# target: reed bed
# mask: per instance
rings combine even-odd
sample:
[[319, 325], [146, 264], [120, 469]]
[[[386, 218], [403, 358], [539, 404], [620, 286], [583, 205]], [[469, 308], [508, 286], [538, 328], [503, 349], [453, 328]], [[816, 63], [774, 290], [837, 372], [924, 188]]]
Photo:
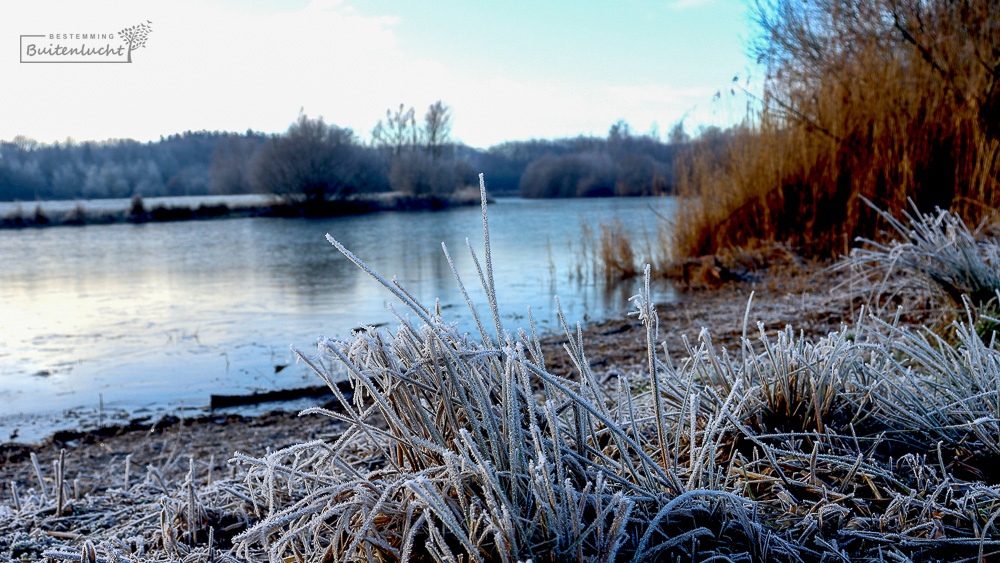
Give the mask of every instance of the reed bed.
[[[566, 351], [577, 369], [570, 377], [550, 372], [534, 323], [513, 331], [503, 326], [493, 275], [484, 189], [484, 260], [468, 245], [492, 314], [476, 318], [477, 332], [462, 334], [433, 307], [416, 302], [401, 283], [381, 277], [331, 236], [330, 243], [407, 306], [394, 333], [367, 328], [346, 339], [320, 338], [319, 354], [297, 353], [339, 395], [333, 365], [346, 367], [354, 396], [339, 396], [340, 408], [309, 408], [302, 415], [327, 417], [345, 428], [335, 440], [308, 441], [256, 455], [238, 453], [232, 458], [233, 477], [208, 481], [196, 479], [194, 467], [180, 483], [163, 483], [152, 471], [142, 484], [105, 492], [69, 506], [74, 518], [58, 519], [60, 493], [45, 487], [19, 492], [0, 508], [0, 530], [46, 541], [46, 548], [20, 552], [65, 561], [530, 561], [982, 561], [1000, 557], [1000, 471], [1000, 351], [995, 340], [984, 341], [969, 322], [954, 322], [954, 342], [926, 330], [861, 312], [825, 338], [807, 339], [790, 327], [777, 331], [751, 323], [753, 302], [732, 319], [744, 332], [737, 351], [717, 347], [707, 329], [673, 353], [660, 343], [660, 327], [648, 285], [632, 300], [643, 327], [647, 353], [640, 368], [596, 373], [590, 366], [581, 327], [562, 320]], [[87, 514], [136, 514], [125, 527], [87, 521]], [[8, 560], [19, 552], [8, 543]]]
[[669, 246], [676, 259], [719, 253], [728, 248], [775, 242], [789, 245], [804, 254], [833, 257], [846, 252], [855, 237], [872, 238], [881, 227], [878, 215], [861, 202], [864, 197], [898, 216], [912, 199], [925, 212], [941, 206], [974, 223], [1000, 205], [1000, 90], [997, 86], [1000, 54], [996, 22], [1000, 20], [1000, 4], [982, 0], [930, 3], [919, 0], [760, 0], [751, 8], [757, 19], [755, 53], [766, 72], [761, 95], [749, 105], [743, 123], [723, 133], [702, 138], [679, 156], [675, 181], [681, 199]]
[[579, 242], [576, 270], [577, 276], [581, 278], [588, 277], [588, 274], [607, 283], [613, 283], [638, 276], [639, 272], [637, 265], [637, 253], [634, 249], [635, 244], [622, 219], [614, 218], [607, 221], [598, 221], [596, 234], [592, 225], [581, 218], [581, 236]]

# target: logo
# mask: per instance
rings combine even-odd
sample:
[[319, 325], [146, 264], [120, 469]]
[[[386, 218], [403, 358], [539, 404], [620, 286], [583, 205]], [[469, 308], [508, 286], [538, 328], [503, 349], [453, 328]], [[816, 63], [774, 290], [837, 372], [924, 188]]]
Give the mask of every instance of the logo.
[[20, 63], [132, 63], [132, 52], [145, 47], [149, 35], [152, 31], [152, 21], [148, 21], [124, 28], [115, 33], [54, 33], [35, 35], [20, 35]]

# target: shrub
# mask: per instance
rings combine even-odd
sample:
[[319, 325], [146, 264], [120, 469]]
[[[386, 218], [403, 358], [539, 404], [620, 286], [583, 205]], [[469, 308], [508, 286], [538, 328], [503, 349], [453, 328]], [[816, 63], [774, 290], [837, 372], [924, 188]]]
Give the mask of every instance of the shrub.
[[457, 189], [470, 184], [470, 176], [475, 177], [468, 162], [451, 158], [435, 157], [429, 153], [421, 150], [408, 150], [392, 159], [389, 174], [389, 181], [392, 188], [409, 196], [426, 197], [446, 197]]
[[49, 217], [45, 213], [40, 204], [36, 206], [33, 217], [33, 224], [37, 226], [41, 226], [48, 225], [50, 221]]
[[305, 214], [312, 214], [315, 209], [325, 208], [326, 202], [341, 201], [358, 189], [359, 160], [361, 151], [352, 130], [325, 124], [322, 118], [312, 119], [301, 113], [285, 134], [271, 139], [258, 148], [251, 161], [249, 171], [251, 184], [257, 192], [278, 194], [294, 205], [301, 206]]
[[171, 221], [188, 220], [196, 218], [197, 214], [194, 210], [188, 207], [170, 207], [162, 205], [157, 205], [149, 212], [149, 216], [152, 221], [164, 222]]
[[228, 215], [233, 211], [224, 203], [213, 205], [207, 205], [203, 203], [199, 205], [195, 211], [196, 217], [207, 218], [222, 217]]
[[615, 195], [615, 176], [614, 165], [609, 155], [596, 152], [588, 152], [568, 155], [544, 155], [527, 166], [520, 180], [519, 192], [522, 197], [606, 197]]
[[63, 223], [70, 225], [82, 225], [86, 223], [88, 217], [85, 207], [82, 202], [77, 201], [73, 207], [63, 216]]
[[138, 194], [131, 196], [129, 209], [127, 213], [127, 218], [128, 220], [136, 223], [145, 221], [149, 219], [149, 215], [146, 209], [142, 196]]
[[3, 224], [6, 227], [23, 227], [27, 225], [25, 214], [22, 204], [18, 202], [14, 209], [9, 212], [2, 218]]

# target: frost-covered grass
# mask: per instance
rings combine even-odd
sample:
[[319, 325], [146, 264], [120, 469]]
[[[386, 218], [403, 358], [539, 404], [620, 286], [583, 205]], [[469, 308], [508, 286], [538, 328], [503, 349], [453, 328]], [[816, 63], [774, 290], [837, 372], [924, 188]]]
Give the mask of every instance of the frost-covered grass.
[[[340, 396], [341, 409], [309, 409], [304, 415], [329, 417], [346, 427], [336, 441], [319, 440], [276, 449], [262, 456], [235, 455], [238, 476], [203, 488], [163, 486], [162, 511], [151, 516], [142, 551], [87, 530], [74, 548], [49, 549], [48, 556], [66, 560], [225, 559], [284, 561], [561, 561], [822, 561], [989, 560], [1000, 557], [1000, 470], [1000, 347], [982, 339], [969, 323], [955, 322], [953, 340], [862, 313], [839, 331], [811, 341], [789, 328], [777, 332], [752, 324], [753, 299], [732, 322], [743, 327], [742, 347], [734, 353], [715, 345], [707, 329], [673, 354], [660, 345], [660, 327], [648, 287], [633, 299], [647, 344], [644, 368], [623, 373], [593, 371], [588, 360], [582, 329], [563, 321], [567, 351], [577, 369], [569, 378], [551, 373], [533, 323], [513, 332], [502, 325], [493, 278], [486, 209], [484, 202], [485, 256], [473, 256], [493, 315], [478, 320], [476, 334], [462, 334], [432, 306], [417, 303], [399, 282], [381, 277], [335, 240], [330, 242], [407, 306], [394, 333], [365, 329], [348, 340], [320, 339], [320, 355], [299, 354], [340, 395], [331, 364], [346, 365], [354, 395]], [[38, 507], [54, 504], [35, 495]], [[210, 548], [208, 538], [228, 538]], [[26, 514], [25, 500], [15, 513]]]
[[939, 210], [933, 214], [922, 214], [915, 210], [912, 215], [905, 215], [906, 224], [877, 208], [876, 212], [890, 227], [894, 236], [889, 243], [884, 244], [862, 239], [863, 246], [853, 249], [849, 258], [840, 263], [839, 267], [853, 269], [861, 280], [876, 280], [872, 295], [876, 301], [904, 288], [930, 291], [941, 305], [959, 311], [965, 310], [975, 318], [975, 323], [980, 334], [988, 337], [1000, 323], [1000, 253], [1000, 241], [983, 235], [981, 228], [973, 231], [957, 216], [945, 210]]
[[[747, 337], [738, 358], [716, 349], [705, 331], [676, 363], [657, 349], [658, 326], [648, 290], [635, 297], [636, 314], [646, 327], [648, 370], [607, 380], [590, 369], [580, 329], [563, 325], [577, 373], [569, 379], [549, 373], [535, 332], [505, 332], [497, 315], [481, 324], [477, 337], [462, 335], [430, 309], [412, 300], [400, 285], [380, 278], [332, 238], [335, 246], [407, 304], [421, 322], [419, 327], [401, 317], [395, 336], [368, 330], [349, 341], [321, 340], [324, 357], [347, 365], [357, 392], [344, 412], [312, 410], [351, 425], [336, 444], [303, 444], [259, 458], [239, 458], [250, 467], [243, 490], [260, 509], [262, 520], [238, 537], [237, 556], [267, 555], [272, 561], [303, 554], [310, 560], [359, 558], [516, 561], [669, 559], [808, 560], [848, 553], [860, 559], [957, 553], [972, 557], [996, 552], [994, 521], [1000, 514], [1000, 495], [990, 463], [1000, 451], [1000, 352], [960, 325], [957, 347], [926, 333], [871, 319], [812, 343], [797, 337], [791, 328], [773, 335], [760, 326], [756, 342]], [[496, 312], [487, 237], [486, 269], [481, 279]], [[308, 360], [320, 376], [332, 383], [324, 362]]]

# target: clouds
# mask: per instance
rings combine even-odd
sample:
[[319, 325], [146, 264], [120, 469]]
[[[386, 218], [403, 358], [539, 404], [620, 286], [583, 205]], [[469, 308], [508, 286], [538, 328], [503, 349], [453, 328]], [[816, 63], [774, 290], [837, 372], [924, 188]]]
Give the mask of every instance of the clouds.
[[688, 113], [708, 104], [715, 90], [705, 87], [680, 88], [667, 85], [629, 86], [609, 86], [585, 88], [575, 88], [556, 83], [543, 84], [522, 82], [499, 78], [487, 82], [455, 99], [456, 134], [472, 145], [486, 145], [498, 139], [518, 139], [572, 136], [583, 134], [606, 135], [610, 125], [620, 119], [626, 119], [637, 132], [646, 132], [655, 122], [662, 129], [678, 121]]
[[[43, 0], [8, 5], [10, 15], [0, 20], [0, 37], [7, 39], [23, 34], [114, 30], [143, 21], [153, 22], [146, 46], [132, 53], [133, 65], [18, 64], [13, 56], [0, 56], [0, 72], [17, 87], [0, 89], [0, 139], [24, 134], [44, 141], [125, 137], [147, 140], [187, 130], [284, 131], [301, 109], [366, 136], [387, 108], [410, 103], [419, 111], [440, 98], [454, 108], [454, 137], [475, 146], [487, 146], [504, 140], [605, 133], [612, 122], [625, 118], [640, 132], [657, 122], [665, 128], [691, 110], [708, 104], [714, 89], [677, 74], [659, 81], [616, 73], [614, 83], [588, 79], [601, 73], [589, 60], [573, 61], [582, 67], [576, 74], [539, 72], [539, 60], [484, 60], [471, 67], [459, 55], [468, 29], [444, 22], [436, 34], [444, 39], [432, 49], [419, 42], [413, 28], [425, 25], [392, 13], [372, 15], [339, 0], [318, 0], [283, 3], [179, 0], [175, 2], [76, 2]], [[593, 30], [583, 32], [612, 48], [616, 38]], [[694, 5], [702, 0], [680, 0], [674, 4]], [[657, 53], [636, 53], [646, 58]]]
[[210, 7], [192, 2], [192, 11], [172, 7], [160, 15], [166, 33], [152, 66], [164, 70], [158, 80], [164, 91], [175, 92], [180, 103], [174, 113], [177, 121], [197, 121], [192, 128], [283, 130], [295, 117], [300, 106], [314, 114], [326, 114], [330, 121], [336, 121], [334, 114], [349, 108], [357, 113], [366, 112], [374, 118], [378, 109], [368, 102], [376, 92], [387, 88], [385, 77], [399, 58], [392, 29], [394, 19], [361, 17], [335, 2], [315, 1], [298, 10], [276, 13], [241, 13], [228, 8]]
[[79, 19], [59, 17], [61, 2], [21, 3], [17, 17], [6, 19], [0, 32], [6, 37], [66, 30], [118, 29], [135, 21], [153, 21], [146, 47], [134, 52], [132, 65], [90, 65], [78, 64], [30, 65], [4, 62], [3, 73], [21, 87], [0, 91], [1, 107], [23, 109], [16, 113], [9, 111], [0, 122], [2, 138], [24, 133], [42, 139], [128, 137], [148, 139], [190, 129], [263, 130], [276, 131], [285, 129], [302, 106], [317, 114], [333, 108], [348, 108], [376, 119], [380, 107], [369, 102], [375, 93], [389, 90], [394, 68], [403, 64], [391, 28], [395, 21], [388, 17], [361, 17], [339, 3], [319, 0], [293, 11], [272, 13], [239, 11], [231, 7], [189, 1], [166, 4], [141, 3], [124, 11], [111, 3], [91, 3], [92, 12]]

